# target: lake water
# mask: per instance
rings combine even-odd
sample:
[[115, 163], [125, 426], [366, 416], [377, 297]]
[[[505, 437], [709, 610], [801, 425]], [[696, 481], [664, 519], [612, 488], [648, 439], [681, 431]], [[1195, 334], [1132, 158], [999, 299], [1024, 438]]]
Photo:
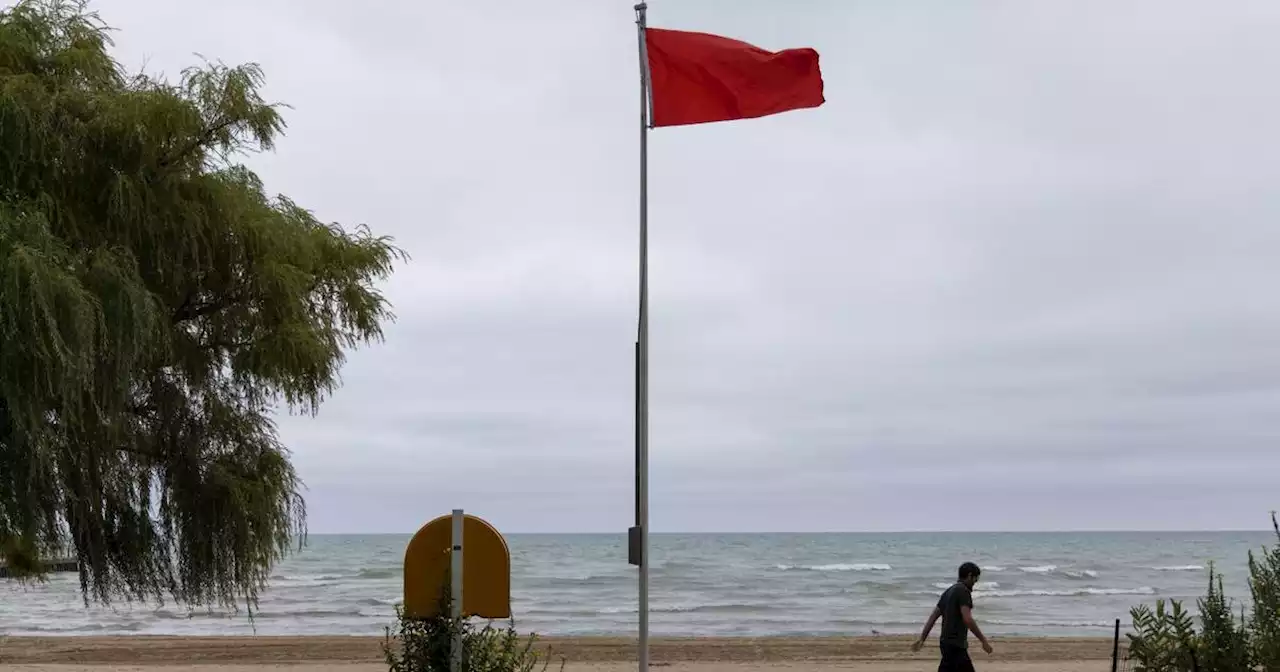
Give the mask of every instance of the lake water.
[[[654, 635], [760, 636], [765, 635], [902, 633], [915, 632], [963, 560], [974, 560], [985, 569], [975, 595], [975, 613], [986, 631], [997, 634], [1109, 636], [1116, 617], [1127, 623], [1130, 606], [1163, 597], [1193, 600], [1204, 593], [1207, 563], [1214, 560], [1224, 573], [1229, 596], [1247, 597], [1246, 552], [1277, 541], [1272, 533], [1200, 532], [1124, 533], [697, 534], [652, 536], [651, 625]], [[338, 536], [315, 535], [304, 550], [278, 566], [252, 623], [242, 612], [189, 610], [171, 604], [84, 608], [74, 574], [54, 574], [46, 584], [25, 586], [0, 579], [0, 633], [11, 634], [378, 634], [394, 620], [393, 606], [401, 596], [401, 562], [408, 535]], [[519, 629], [551, 635], [634, 634], [636, 630], [636, 569], [627, 564], [625, 535], [511, 535], [513, 612]]]

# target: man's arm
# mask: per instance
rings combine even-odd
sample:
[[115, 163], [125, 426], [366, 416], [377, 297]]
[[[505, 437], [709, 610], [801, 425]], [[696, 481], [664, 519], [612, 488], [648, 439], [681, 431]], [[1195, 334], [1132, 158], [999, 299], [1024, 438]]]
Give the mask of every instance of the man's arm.
[[920, 635], [918, 640], [913, 645], [913, 649], [918, 650], [922, 647], [924, 642], [928, 639], [929, 635], [937, 620], [941, 616], [942, 612], [940, 607], [935, 606], [927, 620]]
[[991, 646], [979, 627], [972, 615], [972, 610], [970, 606], [961, 606], [961, 616], [966, 626], [982, 644], [984, 651], [991, 654]]

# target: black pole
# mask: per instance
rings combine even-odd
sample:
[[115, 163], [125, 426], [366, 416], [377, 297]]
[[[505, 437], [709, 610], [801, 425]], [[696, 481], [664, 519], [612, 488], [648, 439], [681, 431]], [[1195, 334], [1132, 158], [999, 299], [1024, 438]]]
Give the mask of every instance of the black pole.
[[635, 524], [638, 528], [641, 524], [641, 485], [640, 481], [642, 465], [641, 460], [641, 435], [642, 427], [640, 407], [641, 401], [641, 359], [640, 344], [638, 340], [635, 344], [635, 446]]
[[1113, 650], [1111, 672], [1118, 672], [1119, 656], [1120, 626], [1121, 620], [1116, 618], [1114, 627]]
[[641, 566], [643, 552], [641, 535], [642, 515], [641, 499], [642, 495], [641, 479], [643, 467], [641, 451], [643, 417], [641, 411], [641, 353], [639, 340], [635, 344], [635, 502], [635, 524], [628, 529], [628, 561], [630, 565]]

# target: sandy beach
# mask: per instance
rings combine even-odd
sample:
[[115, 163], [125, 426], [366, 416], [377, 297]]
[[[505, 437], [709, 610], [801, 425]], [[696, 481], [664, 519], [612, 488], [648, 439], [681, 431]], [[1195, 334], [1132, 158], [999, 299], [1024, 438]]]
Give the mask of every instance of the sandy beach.
[[[387, 669], [381, 661], [381, 637], [121, 637], [0, 637], [0, 670], [7, 672], [157, 672], [191, 670], [206, 672], [266, 672], [272, 670], [314, 670], [318, 672], [373, 672]], [[936, 669], [936, 653], [928, 649], [916, 655], [909, 650], [910, 638], [895, 636], [835, 638], [733, 638], [655, 639], [651, 645], [652, 665], [676, 672], [750, 672], [785, 669], [791, 672], [823, 672], [830, 670], [917, 672]], [[990, 657], [975, 649], [978, 669], [1005, 672], [1103, 672], [1109, 669], [1110, 639], [1011, 638], [993, 641], [997, 651]], [[548, 638], [545, 643], [567, 662], [567, 670], [621, 672], [634, 669], [634, 639], [593, 637], [589, 638]]]

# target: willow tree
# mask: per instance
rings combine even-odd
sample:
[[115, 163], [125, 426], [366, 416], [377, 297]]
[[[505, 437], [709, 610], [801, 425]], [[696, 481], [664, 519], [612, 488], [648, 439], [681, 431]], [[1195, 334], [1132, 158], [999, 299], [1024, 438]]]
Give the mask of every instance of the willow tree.
[[278, 107], [262, 100], [258, 67], [209, 64], [185, 71], [176, 83], [126, 71], [111, 57], [108, 30], [81, 2], [27, 0], [0, 13], [0, 548], [12, 571], [33, 570], [55, 553], [75, 556], [86, 601], [173, 598], [189, 604], [253, 604], [273, 565], [305, 535], [305, 510], [299, 481], [271, 421], [276, 410], [312, 411], [335, 386], [345, 350], [379, 338], [389, 307], [376, 287], [402, 256], [389, 239], [323, 222], [284, 196], [268, 197], [258, 176], [237, 162], [248, 152], [270, 149], [284, 126]]

